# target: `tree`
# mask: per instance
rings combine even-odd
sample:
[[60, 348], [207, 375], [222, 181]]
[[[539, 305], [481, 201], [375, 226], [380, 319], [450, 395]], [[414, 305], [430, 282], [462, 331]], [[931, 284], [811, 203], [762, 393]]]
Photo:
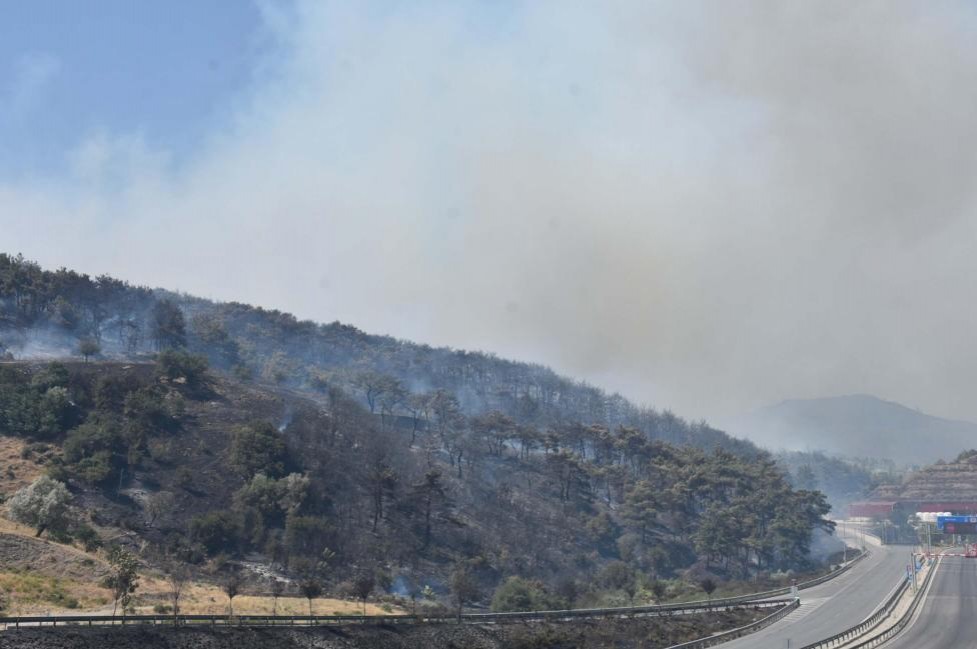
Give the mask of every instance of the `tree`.
[[711, 597], [712, 593], [716, 590], [717, 586], [716, 582], [710, 578], [703, 578], [699, 583], [701, 589], [707, 594], [707, 598], [711, 601]]
[[354, 577], [351, 583], [352, 593], [362, 602], [363, 614], [366, 615], [366, 600], [375, 588], [376, 582], [376, 575], [374, 570], [370, 569], [361, 569]]
[[60, 386], [51, 386], [46, 389], [38, 401], [36, 411], [37, 415], [34, 436], [43, 439], [49, 439], [57, 436], [69, 428], [75, 407], [71, 399], [67, 388]]
[[799, 489], [808, 490], [816, 490], [818, 487], [818, 480], [812, 468], [809, 464], [804, 464], [797, 469], [795, 479], [795, 487]]
[[516, 435], [516, 424], [511, 418], [499, 411], [493, 411], [472, 419], [472, 427], [477, 436], [484, 441], [490, 454], [501, 457], [508, 441]]
[[106, 482], [110, 477], [118, 475], [117, 471], [123, 467], [127, 449], [124, 443], [119, 419], [113, 415], [95, 412], [89, 415], [85, 422], [68, 433], [63, 445], [63, 458], [71, 473], [76, 477], [92, 485]]
[[115, 616], [118, 606], [122, 605], [123, 619], [131, 602], [133, 594], [138, 587], [137, 561], [132, 554], [117, 544], [110, 549], [107, 558], [112, 570], [103, 581], [103, 585], [112, 590], [114, 603], [113, 616]]
[[468, 567], [463, 564], [458, 564], [452, 572], [450, 578], [450, 590], [456, 607], [458, 619], [460, 621], [464, 605], [476, 600], [479, 596], [479, 591], [477, 582]]
[[598, 580], [605, 587], [610, 589], [623, 591], [626, 594], [633, 605], [633, 598], [636, 592], [636, 576], [634, 570], [622, 561], [613, 561], [606, 565], [600, 574]]
[[159, 353], [156, 360], [156, 376], [178, 385], [183, 384], [191, 394], [197, 396], [203, 394], [207, 385], [207, 373], [209, 365], [206, 357], [171, 348], [167, 348]]
[[510, 576], [496, 590], [492, 597], [491, 606], [492, 610], [497, 612], [518, 611], [534, 611], [554, 608], [552, 599], [541, 582], [528, 580], [518, 576]]
[[186, 326], [183, 314], [179, 307], [168, 299], [162, 299], [155, 303], [151, 313], [151, 328], [153, 338], [157, 351], [173, 348], [181, 348], [186, 346]]
[[647, 542], [648, 533], [656, 524], [660, 506], [656, 495], [656, 491], [648, 481], [640, 480], [627, 492], [621, 511], [621, 516], [640, 536], [642, 545]]
[[416, 437], [422, 421], [426, 420], [430, 411], [430, 400], [427, 394], [412, 394], [405, 400], [405, 407], [410, 414], [412, 423], [411, 438], [409, 446], [412, 448], [416, 441]]
[[285, 549], [290, 556], [297, 556], [306, 561], [315, 561], [329, 551], [326, 544], [334, 537], [335, 531], [329, 521], [319, 516], [300, 516], [292, 515], [287, 517], [284, 539]]
[[375, 414], [377, 405], [389, 412], [402, 401], [406, 393], [399, 381], [394, 377], [371, 370], [357, 372], [353, 377], [352, 384], [363, 392], [365, 398], [371, 414]]
[[241, 476], [248, 480], [259, 472], [273, 478], [281, 477], [285, 472], [286, 448], [283, 436], [271, 422], [264, 421], [239, 428], [233, 433], [231, 448], [231, 463]]
[[420, 582], [415, 574], [406, 574], [402, 576], [404, 585], [411, 602], [411, 614], [416, 616], [417, 612], [416, 606], [418, 597], [420, 597], [423, 591], [423, 586]]
[[466, 423], [461, 407], [456, 397], [444, 390], [437, 390], [429, 395], [428, 401], [438, 434], [442, 443], [449, 454], [449, 459], [453, 466], [455, 461], [456, 445], [458, 436]]
[[408, 396], [408, 392], [403, 386], [399, 380], [393, 377], [388, 377], [383, 393], [378, 396], [377, 401], [380, 407], [381, 417], [381, 423], [385, 424], [388, 417], [392, 418], [398, 408], [406, 402]]
[[229, 598], [229, 616], [233, 617], [233, 599], [239, 594], [243, 581], [239, 570], [232, 570], [224, 579], [221, 584], [222, 589]]
[[202, 544], [210, 555], [225, 551], [234, 552], [238, 550], [242, 534], [242, 523], [240, 517], [235, 513], [223, 510], [219, 510], [192, 517], [189, 526], [190, 538]]
[[305, 599], [309, 600], [309, 617], [312, 617], [312, 600], [322, 595], [322, 583], [316, 575], [306, 575], [299, 583], [299, 591]]
[[426, 472], [422, 481], [413, 487], [413, 495], [419, 503], [419, 508], [423, 516], [423, 546], [424, 550], [429, 546], [432, 536], [433, 522], [438, 508], [448, 503], [445, 487], [443, 483], [441, 473], [435, 469]]
[[79, 341], [78, 348], [79, 354], [83, 356], [85, 363], [89, 361], [90, 357], [98, 355], [101, 351], [101, 347], [97, 341], [91, 338], [84, 338]]
[[175, 506], [175, 497], [171, 492], [161, 491], [149, 495], [146, 501], [145, 510], [148, 517], [146, 524], [148, 528], [152, 528], [156, 521], [161, 517], [171, 512]]
[[[277, 616], [277, 601], [284, 591], [285, 582], [272, 576], [271, 578], [269, 588], [273, 598], [273, 616]], [[310, 616], [311, 614], [311, 600], [310, 602]]]
[[661, 605], [661, 600], [667, 591], [667, 587], [665, 583], [659, 579], [655, 579], [651, 584], [650, 589], [657, 604]]
[[174, 618], [174, 625], [178, 624], [178, 617], [180, 609], [179, 602], [186, 584], [190, 581], [190, 571], [184, 563], [175, 560], [169, 562], [166, 568], [166, 577], [171, 589], [169, 593], [172, 604], [172, 610]]
[[244, 512], [250, 512], [260, 517], [263, 527], [281, 528], [288, 520], [296, 518], [309, 494], [311, 480], [305, 475], [293, 473], [277, 481], [259, 472], [246, 484], [237, 491], [234, 496], [235, 507]]
[[397, 485], [397, 473], [379, 457], [374, 463], [369, 472], [368, 477], [374, 508], [372, 531], [376, 532], [379, 520], [383, 517], [385, 499], [392, 495]]
[[17, 491], [11, 498], [8, 505], [8, 510], [12, 519], [36, 528], [38, 537], [46, 530], [61, 532], [67, 528], [68, 506], [71, 500], [71, 496], [64, 484], [47, 476], [41, 475], [29, 485]]
[[299, 583], [299, 590], [308, 601], [309, 615], [313, 616], [312, 600], [320, 596], [323, 591], [322, 577], [328, 565], [335, 557], [335, 553], [325, 547], [318, 559], [311, 559], [305, 558], [300, 561], [296, 561], [294, 567], [301, 576]]

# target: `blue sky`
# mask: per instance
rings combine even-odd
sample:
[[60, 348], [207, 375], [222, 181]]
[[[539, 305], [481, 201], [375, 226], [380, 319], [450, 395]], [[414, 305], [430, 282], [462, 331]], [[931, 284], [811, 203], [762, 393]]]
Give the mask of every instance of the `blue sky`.
[[100, 132], [121, 132], [140, 135], [151, 146], [166, 148], [177, 160], [189, 154], [198, 142], [216, 128], [223, 108], [252, 83], [255, 66], [270, 44], [257, 4], [235, 0], [168, 0], [162, 3], [125, 0], [30, 0], [2, 0], [0, 8], [0, 175], [57, 173], [65, 163], [65, 154], [87, 137]]

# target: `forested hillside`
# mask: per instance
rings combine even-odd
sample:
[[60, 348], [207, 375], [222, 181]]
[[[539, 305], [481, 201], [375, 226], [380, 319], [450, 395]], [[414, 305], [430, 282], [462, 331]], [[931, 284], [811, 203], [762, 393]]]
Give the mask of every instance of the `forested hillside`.
[[894, 470], [884, 470], [880, 467], [886, 462], [838, 457], [815, 451], [783, 451], [776, 454], [777, 463], [789, 472], [793, 486], [799, 489], [823, 491], [832, 507], [833, 511], [844, 512], [847, 504], [865, 498], [870, 491], [878, 485], [895, 479]]
[[424, 586], [486, 602], [495, 588], [500, 609], [590, 603], [617, 591], [627, 598], [656, 579], [684, 576], [747, 577], [761, 571], [810, 567], [808, 548], [815, 528], [831, 529], [823, 493], [793, 488], [769, 455], [703, 425], [692, 425], [556, 376], [544, 368], [371, 336], [341, 325], [303, 324], [284, 314], [234, 304], [222, 305], [62, 271], [48, 273], [20, 259], [0, 256], [0, 330], [11, 357], [72, 352], [80, 358], [70, 362], [16, 361], [0, 364], [0, 435], [23, 442], [23, 456], [70, 489], [74, 514], [36, 524], [49, 535], [96, 545], [107, 538], [133, 545], [148, 561], [271, 566], [300, 585], [315, 576], [332, 589], [417, 592]]
[[291, 388], [324, 393], [332, 387], [341, 389], [378, 415], [393, 415], [413, 419], [430, 416], [430, 398], [440, 390], [448, 391], [464, 415], [477, 415], [492, 411], [503, 411], [518, 424], [545, 428], [580, 423], [613, 429], [624, 424], [655, 439], [709, 449], [720, 447], [744, 456], [757, 453], [751, 443], [732, 438], [702, 422], [692, 424], [670, 413], [637, 406], [620, 396], [559, 376], [546, 367], [504, 360], [490, 354], [432, 347], [362, 332], [350, 325], [303, 322], [288, 314], [237, 303], [217, 303], [184, 295], [139, 287], [105, 276], [94, 278], [63, 269], [51, 273], [20, 257], [0, 254], [0, 348], [18, 357], [61, 356], [90, 349], [110, 358], [131, 358], [172, 346], [184, 346], [207, 357], [213, 367], [230, 371], [236, 375]]

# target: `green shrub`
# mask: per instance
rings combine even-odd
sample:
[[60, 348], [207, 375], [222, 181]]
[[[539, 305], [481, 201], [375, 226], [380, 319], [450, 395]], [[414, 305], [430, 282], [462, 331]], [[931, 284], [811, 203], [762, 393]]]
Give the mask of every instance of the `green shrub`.
[[492, 610], [497, 612], [545, 610], [562, 607], [562, 603], [548, 593], [544, 585], [540, 581], [529, 580], [516, 576], [510, 576], [498, 587], [493, 595], [491, 606]]
[[[102, 546], [102, 542], [96, 531], [89, 525], [82, 523], [72, 530], [73, 537], [81, 543], [86, 551], [93, 552]], [[89, 558], [87, 561], [91, 561]]]
[[86, 422], [69, 433], [62, 448], [66, 471], [91, 484], [98, 484], [110, 478], [121, 465], [121, 459], [126, 455], [126, 451], [119, 424], [114, 418], [102, 415], [92, 415]]
[[242, 533], [240, 520], [238, 516], [230, 512], [224, 511], [216, 511], [194, 517], [190, 523], [190, 535], [193, 541], [200, 543], [206, 550], [208, 555], [212, 556], [220, 552], [227, 552], [234, 553], [238, 550]]
[[173, 349], [168, 349], [158, 354], [156, 372], [158, 377], [164, 378], [170, 382], [184, 385], [189, 393], [196, 395], [202, 394], [207, 385], [208, 360], [204, 357]]
[[59, 387], [64, 388], [68, 387], [70, 380], [70, 375], [66, 366], [61, 363], [54, 362], [45, 366], [39, 371], [34, 374], [31, 379], [31, 386], [42, 393], [53, 387]]
[[334, 534], [333, 528], [325, 519], [309, 516], [293, 516], [287, 518], [284, 544], [289, 554], [308, 557], [320, 557], [323, 550], [329, 546]]
[[286, 449], [283, 435], [269, 422], [259, 422], [236, 430], [233, 434], [231, 449], [231, 463], [242, 477], [250, 479], [258, 473], [262, 473], [271, 478], [281, 477], [285, 473]]

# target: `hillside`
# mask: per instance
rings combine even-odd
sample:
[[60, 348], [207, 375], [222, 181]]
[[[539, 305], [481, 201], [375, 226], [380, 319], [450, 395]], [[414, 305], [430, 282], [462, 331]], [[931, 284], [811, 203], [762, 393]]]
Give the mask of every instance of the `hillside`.
[[[440, 431], [437, 417], [416, 432], [377, 418], [335, 390], [320, 402], [293, 392], [210, 373], [194, 356], [167, 350], [156, 363], [1, 363], [0, 371], [0, 439], [24, 440], [21, 471], [30, 476], [43, 472], [70, 486], [75, 514], [63, 526], [46, 530], [53, 538], [96, 546], [109, 541], [132, 547], [147, 564], [163, 569], [174, 561], [215, 569], [245, 567], [254, 588], [268, 589], [264, 574], [297, 580], [329, 551], [328, 588], [339, 594], [367, 570], [373, 592], [413, 592], [426, 586], [443, 595], [459, 564], [469, 570], [482, 600], [505, 578], [515, 575], [542, 580], [538, 597], [550, 598], [548, 606], [595, 602], [622, 588], [621, 575], [638, 573], [666, 578], [709, 571], [729, 577], [746, 576], [756, 569], [803, 568], [812, 565], [807, 555], [812, 529], [830, 526], [820, 518], [828, 511], [820, 493], [793, 490], [770, 460], [744, 460], [725, 452], [673, 446], [621, 429], [607, 438], [601, 428], [577, 426], [534, 451], [519, 439], [534, 439], [540, 431], [512, 427], [500, 413], [472, 420], [472, 428]], [[17, 488], [16, 473], [5, 488]]]
[[788, 400], [760, 410], [736, 424], [732, 430], [749, 433], [751, 438], [770, 447], [791, 450], [817, 449], [854, 457], [884, 457], [903, 465], [926, 464], [941, 458], [954, 457], [961, 448], [968, 448], [977, 437], [977, 424], [940, 418], [867, 395], [852, 395], [828, 398]]
[[880, 501], [918, 500], [923, 501], [958, 501], [977, 502], [977, 451], [970, 450], [959, 453], [954, 459], [947, 461], [942, 460], [911, 473], [899, 484], [882, 485], [871, 492], [870, 499]]
[[792, 484], [797, 488], [823, 491], [834, 512], [844, 512], [847, 505], [852, 502], [864, 499], [871, 489], [885, 478], [890, 478], [888, 473], [874, 472], [863, 463], [841, 457], [832, 456], [816, 451], [782, 451], [775, 454], [776, 462], [788, 471]]
[[21, 257], [0, 254], [0, 357], [52, 358], [78, 354], [80, 342], [93, 344], [103, 358], [139, 359], [168, 346], [184, 346], [207, 357], [211, 366], [239, 376], [319, 395], [339, 388], [376, 414], [417, 419], [426, 412], [426, 397], [442, 390], [451, 394], [467, 417], [500, 410], [519, 424], [543, 428], [579, 423], [614, 428], [624, 425], [657, 440], [709, 449], [721, 448], [743, 455], [757, 454], [757, 448], [747, 441], [733, 438], [703, 422], [690, 423], [673, 414], [635, 405], [621, 396], [560, 376], [546, 367], [501, 359], [491, 354], [434, 347], [363, 332], [342, 323], [320, 324], [299, 320], [289, 314], [236, 303], [219, 303], [167, 291], [136, 287], [108, 276], [94, 278], [68, 270], [46, 271]]
[[672, 579], [666, 590], [678, 597], [707, 574], [724, 579], [762, 579], [770, 571], [813, 568], [809, 550], [814, 530], [831, 529], [822, 493], [793, 488], [769, 455], [704, 424], [693, 424], [557, 376], [546, 368], [368, 335], [347, 326], [298, 322], [288, 315], [237, 304], [220, 304], [65, 271], [47, 272], [19, 258], [0, 255], [0, 331], [8, 360], [0, 365], [0, 446], [21, 440], [20, 465], [0, 483], [8, 494], [41, 473], [68, 486], [74, 518], [38, 530], [68, 542], [124, 544], [152, 567], [188, 564], [218, 580], [243, 568], [253, 588], [267, 588], [271, 575], [295, 588], [313, 578], [333, 593], [428, 593], [434, 602], [470, 583], [468, 602], [488, 604], [499, 585], [529, 593], [497, 605], [551, 607], [625, 602], [658, 580]]

